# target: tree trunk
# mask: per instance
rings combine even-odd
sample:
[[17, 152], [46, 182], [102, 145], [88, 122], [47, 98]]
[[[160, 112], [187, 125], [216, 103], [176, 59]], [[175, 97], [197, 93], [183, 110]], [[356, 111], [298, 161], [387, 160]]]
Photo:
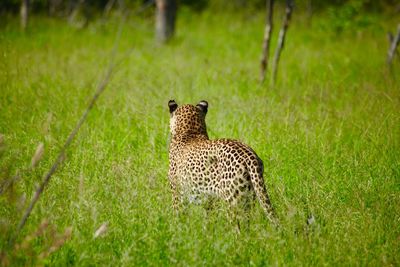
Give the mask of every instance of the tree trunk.
[[272, 30], [273, 28], [273, 8], [274, 0], [267, 0], [267, 9], [268, 11], [267, 20], [264, 33], [263, 46], [262, 54], [260, 62], [260, 82], [264, 82], [269, 60], [270, 43]]
[[395, 36], [393, 36], [390, 32], [389, 34], [390, 48], [389, 46], [387, 61], [390, 66], [392, 63], [393, 58], [395, 55], [397, 51], [396, 49], [400, 42], [400, 23], [397, 28], [397, 32]]
[[22, 0], [21, 3], [20, 11], [21, 21], [21, 26], [22, 30], [25, 30], [27, 26], [28, 22], [29, 3], [29, 0]]
[[279, 34], [278, 45], [274, 57], [273, 74], [272, 78], [274, 83], [276, 79], [278, 66], [281, 52], [284, 46], [286, 33], [289, 26], [290, 21], [293, 8], [293, 4], [292, 0], [287, 0], [286, 3], [284, 22], [281, 29]]
[[177, 5], [176, 0], [156, 0], [156, 37], [159, 42], [165, 42], [169, 40], [173, 36], [175, 28], [175, 21], [176, 17]]

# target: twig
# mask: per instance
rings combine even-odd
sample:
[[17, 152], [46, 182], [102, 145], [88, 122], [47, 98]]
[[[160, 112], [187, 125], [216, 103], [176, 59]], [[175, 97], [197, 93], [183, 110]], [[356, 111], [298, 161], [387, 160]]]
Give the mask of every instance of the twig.
[[269, 57], [270, 45], [271, 35], [273, 27], [273, 8], [274, 0], [267, 0], [266, 6], [268, 12], [267, 19], [264, 32], [264, 35], [261, 60], [260, 61], [260, 82], [262, 83], [264, 82], [267, 69], [268, 65]]
[[397, 28], [397, 32], [395, 36], [393, 38], [393, 36], [390, 32], [389, 35], [390, 46], [388, 52], [388, 56], [387, 61], [390, 66], [391, 64], [394, 56], [397, 52], [397, 46], [399, 45], [400, 41], [400, 23]]
[[20, 232], [24, 226], [34, 207], [44, 190], [46, 186], [49, 182], [52, 176], [55, 172], [64, 159], [66, 150], [69, 147], [77, 133], [80, 128], [85, 121], [90, 111], [93, 107], [99, 97], [105, 89], [110, 79], [114, 69], [116, 65], [114, 61], [115, 61], [116, 54], [122, 31], [123, 26], [125, 22], [127, 16], [127, 12], [125, 12], [121, 19], [121, 20], [116, 37], [112, 51], [110, 57], [110, 62], [106, 71], [105, 75], [103, 79], [99, 84], [95, 93], [91, 99], [91, 101], [76, 125], [69, 135], [51, 168], [46, 174], [43, 179], [41, 183], [37, 189], [28, 207], [25, 211], [21, 220], [18, 225], [15, 235], [9, 240], [9, 246], [11, 247], [14, 243]]
[[273, 83], [275, 83], [280, 56], [282, 50], [284, 46], [286, 33], [289, 26], [290, 21], [293, 8], [293, 4], [292, 0], [287, 0], [286, 2], [285, 15], [283, 24], [281, 29], [279, 33], [278, 46], [277, 48], [274, 56], [273, 73], [272, 79]]

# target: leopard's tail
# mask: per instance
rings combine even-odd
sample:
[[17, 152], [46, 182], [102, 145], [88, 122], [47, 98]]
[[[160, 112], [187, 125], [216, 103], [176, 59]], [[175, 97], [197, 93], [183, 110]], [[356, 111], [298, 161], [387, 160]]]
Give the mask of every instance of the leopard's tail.
[[263, 173], [264, 169], [263, 162], [257, 156], [256, 159], [252, 159], [252, 162], [255, 163], [256, 160], [258, 164], [251, 164], [247, 168], [253, 188], [261, 206], [266, 214], [269, 220], [273, 222], [273, 223], [277, 223], [277, 219], [268, 194], [266, 188], [265, 183], [263, 177]]

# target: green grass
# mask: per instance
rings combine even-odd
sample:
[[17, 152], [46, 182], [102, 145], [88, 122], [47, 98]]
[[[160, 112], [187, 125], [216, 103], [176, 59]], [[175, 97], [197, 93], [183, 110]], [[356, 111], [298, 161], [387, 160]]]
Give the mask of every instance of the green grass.
[[[400, 265], [400, 100], [399, 65], [390, 73], [385, 63], [387, 46], [386, 31], [395, 29], [394, 18], [382, 15], [367, 15], [373, 23], [336, 33], [327, 14], [315, 15], [311, 26], [304, 15], [295, 14], [283, 52], [276, 86], [260, 85], [257, 80], [264, 19], [262, 14], [225, 15], [208, 12], [198, 15], [182, 10], [179, 17], [177, 36], [169, 45], [155, 45], [152, 19], [130, 18], [125, 25], [117, 57], [122, 59], [129, 48], [134, 50], [121, 64], [67, 153], [65, 162], [53, 177], [30, 217], [17, 243], [36, 230], [44, 217], [61, 233], [69, 226], [73, 228], [71, 238], [58, 250], [41, 262], [35, 257], [51, 245], [52, 233], [40, 236], [31, 242], [31, 252], [21, 250], [12, 264], [89, 265], [157, 266], [292, 265]], [[0, 249], [6, 249], [7, 232], [15, 227], [42, 176], [50, 167], [67, 136], [84, 110], [107, 66], [118, 23], [114, 18], [105, 24], [98, 20], [82, 30], [73, 28], [63, 21], [33, 17], [31, 27], [25, 35], [19, 31], [17, 21], [11, 20], [0, 30], [0, 130], [7, 146], [1, 161], [1, 167], [11, 166], [11, 174], [28, 166], [38, 143], [44, 142], [45, 155], [36, 169], [22, 172], [22, 178], [15, 187], [18, 198], [10, 203], [5, 196], [0, 197]], [[239, 139], [252, 146], [264, 162], [266, 183], [281, 223], [278, 230], [269, 224], [257, 202], [251, 213], [249, 227], [237, 234], [223, 207], [210, 213], [198, 206], [190, 206], [177, 217], [171, 209], [171, 196], [167, 180], [168, 160], [168, 130], [169, 116], [167, 103], [170, 98], [181, 104], [209, 100], [207, 120], [210, 138], [229, 137]], [[108, 231], [103, 237], [93, 239], [94, 232], [103, 222], [108, 222]], [[317, 221], [310, 227], [305, 226], [306, 219], [312, 213]], [[272, 42], [275, 48], [277, 32]], [[25, 203], [18, 197], [26, 196]]]

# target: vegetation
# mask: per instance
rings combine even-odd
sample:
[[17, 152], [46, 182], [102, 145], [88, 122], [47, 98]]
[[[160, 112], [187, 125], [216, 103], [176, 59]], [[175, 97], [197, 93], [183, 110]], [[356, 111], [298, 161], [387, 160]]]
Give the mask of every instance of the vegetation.
[[[178, 15], [176, 38], [166, 46], [155, 45], [153, 20], [131, 16], [125, 24], [117, 56], [122, 61], [106, 90], [92, 111], [66, 155], [65, 162], [53, 177], [16, 242], [18, 248], [7, 248], [7, 243], [43, 174], [50, 168], [64, 141], [85, 109], [108, 64], [119, 21], [118, 16], [92, 22], [84, 29], [77, 29], [61, 20], [32, 16], [27, 32], [20, 32], [17, 18], [9, 18], [0, 32], [0, 131], [4, 138], [0, 164], [5, 178], [20, 171], [21, 177], [7, 194], [0, 195], [0, 249], [4, 252], [2, 264], [21, 265], [43, 264], [48, 265], [184, 266], [267, 265], [400, 265], [400, 122], [399, 63], [395, 60], [392, 73], [386, 67], [387, 31], [394, 30], [397, 22], [388, 14], [364, 14], [365, 23], [347, 24], [338, 31], [333, 12], [314, 14], [311, 22], [306, 15], [295, 13], [288, 34], [275, 87], [258, 82], [259, 62], [265, 17], [264, 13], [218, 14], [207, 11], [197, 15], [183, 8]], [[167, 179], [169, 114], [167, 104], [169, 98], [181, 103], [194, 103], [206, 98], [210, 105], [207, 120], [210, 138], [228, 137], [242, 140], [253, 147], [265, 163], [265, 178], [271, 198], [280, 220], [280, 227], [274, 228], [266, 219], [257, 202], [251, 212], [249, 225], [238, 234], [223, 205], [210, 212], [199, 206], [189, 206], [177, 216], [171, 209], [171, 197]], [[44, 157], [33, 170], [27, 168], [39, 142], [44, 144]], [[275, 17], [275, 25], [281, 25], [281, 9]], [[95, 231], [105, 223], [102, 234], [95, 238]], [[276, 31], [272, 38], [273, 49], [277, 40]], [[310, 215], [315, 222], [306, 223]]]

